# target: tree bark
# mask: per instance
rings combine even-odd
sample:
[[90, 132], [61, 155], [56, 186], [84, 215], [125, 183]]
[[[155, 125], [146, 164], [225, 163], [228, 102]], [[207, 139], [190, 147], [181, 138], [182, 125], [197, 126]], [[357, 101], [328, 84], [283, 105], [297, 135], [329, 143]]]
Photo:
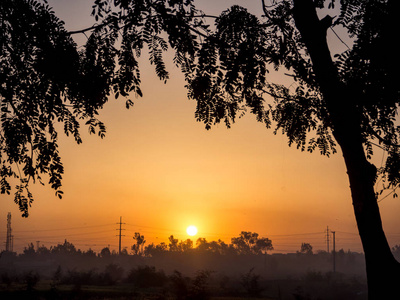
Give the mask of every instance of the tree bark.
[[331, 127], [334, 136], [342, 150], [349, 180], [355, 216], [365, 255], [369, 299], [394, 299], [400, 295], [400, 265], [394, 258], [383, 230], [379, 208], [374, 190], [376, 174], [376, 167], [369, 163], [364, 152], [360, 123], [360, 116], [353, 101], [356, 96], [349, 93], [346, 87], [341, 84], [331, 57], [326, 37], [327, 25], [318, 18], [313, 0], [294, 0], [293, 16], [297, 27], [308, 50], [312, 61], [314, 73], [319, 84], [322, 95], [329, 113]]

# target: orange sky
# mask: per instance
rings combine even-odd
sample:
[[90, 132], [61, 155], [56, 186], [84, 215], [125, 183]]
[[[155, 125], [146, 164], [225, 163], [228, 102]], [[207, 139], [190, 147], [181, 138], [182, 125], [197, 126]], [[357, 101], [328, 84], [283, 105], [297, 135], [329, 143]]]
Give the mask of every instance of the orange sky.
[[[48, 247], [62, 241], [66, 238], [82, 249], [92, 248], [97, 251], [108, 245], [113, 249], [118, 249], [117, 227], [121, 215], [124, 226], [122, 246], [131, 248], [133, 232], [139, 231], [150, 242], [165, 242], [170, 234], [180, 239], [189, 238], [185, 231], [188, 225], [195, 224], [199, 231], [198, 236], [213, 240], [220, 238], [228, 242], [243, 230], [256, 232], [271, 239], [277, 252], [297, 251], [302, 242], [309, 242], [317, 249], [326, 249], [324, 231], [328, 227], [336, 232], [336, 244], [338, 249], [361, 251], [353, 213], [344, 164], [340, 152], [329, 159], [316, 153], [311, 154], [287, 147], [287, 139], [281, 135], [275, 136], [251, 115], [247, 115], [227, 130], [223, 124], [206, 131], [203, 124], [197, 123], [194, 117], [195, 102], [187, 100], [182, 75], [168, 62], [171, 78], [166, 85], [155, 79], [152, 67], [144, 61], [142, 65], [143, 98], [135, 100], [134, 108], [126, 111], [123, 100], [111, 99], [99, 116], [107, 127], [106, 139], [88, 135], [86, 128], [82, 128], [83, 144], [77, 146], [72, 139], [60, 134], [60, 150], [65, 168], [63, 184], [64, 197], [59, 201], [49, 187], [33, 186], [35, 200], [28, 219], [22, 218], [11, 196], [0, 196], [0, 241], [6, 241], [6, 216], [11, 211], [15, 250], [20, 251], [30, 242], [43, 244]], [[51, 4], [72, 31], [91, 24], [90, 5], [84, 6], [81, 2], [53, 0]], [[389, 197], [380, 202], [384, 225], [391, 245], [400, 244], [399, 217], [400, 201]], [[205, 11], [216, 14], [210, 3], [217, 3], [219, 9], [229, 7], [234, 1], [204, 1], [197, 1]], [[260, 0], [243, 2], [253, 4], [252, 11], [257, 11]]]

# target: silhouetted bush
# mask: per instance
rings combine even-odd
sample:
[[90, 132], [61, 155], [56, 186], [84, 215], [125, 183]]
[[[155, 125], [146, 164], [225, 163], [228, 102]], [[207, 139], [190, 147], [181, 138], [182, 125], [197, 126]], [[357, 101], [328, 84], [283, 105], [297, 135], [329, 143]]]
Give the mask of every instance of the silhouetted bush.
[[156, 287], [160, 287], [164, 285], [167, 281], [167, 277], [163, 271], [156, 271], [155, 267], [151, 266], [138, 266], [137, 268], [133, 268], [129, 273], [126, 279], [126, 282], [134, 284], [135, 286], [139, 288]]
[[184, 300], [188, 298], [189, 292], [190, 278], [188, 277], [184, 277], [180, 272], [175, 270], [171, 276], [169, 277], [171, 282], [171, 291], [176, 298], [178, 300]]
[[359, 281], [356, 277], [348, 278], [344, 274], [337, 272], [327, 272], [325, 273], [313, 271], [308, 271], [298, 283], [298, 287], [294, 290], [293, 295], [297, 300], [310, 299], [324, 299], [328, 300], [345, 299], [367, 299], [365, 292], [366, 292], [366, 284]]
[[211, 273], [210, 271], [204, 270], [200, 270], [202, 271], [198, 271], [192, 283], [192, 285], [190, 291], [190, 298], [194, 300], [205, 300], [210, 298], [210, 293], [208, 289], [208, 283]]
[[[84, 271], [68, 270], [67, 274], [57, 281], [56, 276], [60, 278], [61, 274], [57, 274], [58, 270], [56, 272], [53, 276], [53, 283], [56, 284], [60, 283], [65, 284], [70, 284], [74, 286], [79, 289], [83, 285], [102, 285], [100, 286], [109, 285], [114, 285], [121, 280], [123, 274], [123, 270], [120, 266], [113, 264], [106, 265], [105, 272], [99, 273], [94, 270]], [[61, 272], [61, 269], [58, 271]]]
[[15, 279], [15, 278], [8, 273], [7, 272], [2, 274], [1, 275], [1, 282], [7, 286], [7, 288], [10, 288]]
[[96, 283], [96, 277], [99, 277], [95, 274], [94, 270], [84, 271], [79, 272], [75, 270], [68, 270], [66, 275], [63, 277], [62, 282], [64, 284], [71, 284], [75, 286], [78, 290], [83, 285], [92, 285]]
[[214, 278], [216, 285], [213, 291], [213, 294], [215, 294], [219, 296], [229, 296], [236, 297], [242, 293], [241, 291], [242, 289], [240, 282], [241, 281], [236, 278], [232, 278], [224, 274], [218, 276]]
[[105, 285], [113, 285], [120, 281], [122, 279], [123, 273], [124, 272], [123, 268], [115, 264], [110, 264], [106, 266], [105, 270], [101, 275], [102, 278], [101, 279]]
[[260, 276], [253, 273], [254, 268], [252, 268], [246, 273], [242, 275], [241, 276], [241, 283], [244, 288], [250, 297], [257, 297], [261, 294], [262, 289], [259, 284], [259, 282]]
[[179, 300], [206, 300], [210, 298], [211, 294], [209, 290], [208, 283], [210, 278], [211, 272], [206, 270], [201, 270], [196, 272], [196, 276], [192, 279], [188, 277], [183, 276], [180, 272], [175, 270], [173, 274], [169, 277], [170, 279], [170, 290], [174, 297]]
[[314, 282], [320, 282], [324, 280], [324, 277], [322, 273], [320, 272], [313, 271], [309, 271], [304, 275], [304, 279], [305, 281]]
[[36, 285], [39, 282], [40, 278], [39, 274], [37, 272], [33, 273], [33, 271], [30, 271], [24, 275], [23, 278], [24, 282], [26, 285], [26, 290], [29, 291], [33, 290], [33, 289]]

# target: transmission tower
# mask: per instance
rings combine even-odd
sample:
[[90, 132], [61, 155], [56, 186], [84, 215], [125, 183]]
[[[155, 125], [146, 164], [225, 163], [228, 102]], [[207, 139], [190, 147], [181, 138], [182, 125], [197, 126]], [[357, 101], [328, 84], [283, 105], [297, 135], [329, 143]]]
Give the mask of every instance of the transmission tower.
[[7, 216], [7, 229], [6, 246], [6, 251], [11, 252], [13, 251], [13, 239], [11, 225], [11, 213], [9, 212]]

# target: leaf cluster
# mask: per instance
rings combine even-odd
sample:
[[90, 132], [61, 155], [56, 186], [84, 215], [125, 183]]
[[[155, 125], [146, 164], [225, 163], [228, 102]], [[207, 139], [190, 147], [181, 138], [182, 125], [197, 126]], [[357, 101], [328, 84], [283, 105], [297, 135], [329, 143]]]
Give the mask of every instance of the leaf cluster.
[[234, 248], [237, 250], [238, 254], [252, 254], [250, 253], [256, 254], [265, 253], [269, 250], [273, 250], [272, 241], [267, 238], [263, 238], [259, 237], [258, 233], [242, 231], [238, 237], [231, 238], [231, 242]]
[[58, 133], [55, 123], [60, 122], [66, 135], [72, 135], [77, 143], [81, 143], [80, 128], [80, 121], [86, 119], [90, 132], [94, 133], [98, 127], [100, 136], [104, 136], [105, 126], [95, 117], [106, 101], [109, 94], [110, 77], [113, 72], [113, 61], [108, 50], [109, 38], [103, 39], [90, 38], [85, 51], [77, 52], [77, 46], [65, 29], [62, 21], [58, 19], [46, 2], [31, 1], [15, 1], [5, 0], [0, 2], [0, 174], [1, 193], [11, 194], [11, 182], [17, 182], [14, 199], [24, 216], [28, 216], [28, 209], [34, 199], [28, 188], [29, 181], [45, 183], [43, 175], [48, 177], [48, 182], [58, 197], [62, 198], [61, 181], [64, 170], [58, 150]]
[[[216, 20], [216, 30], [204, 39], [198, 52], [195, 68], [186, 75], [189, 98], [197, 100], [196, 119], [204, 123], [209, 130], [212, 125], [223, 122], [229, 127], [241, 116], [249, 109], [251, 113], [255, 114], [258, 121], [262, 122], [268, 127], [275, 126], [275, 134], [279, 131], [288, 136], [289, 145], [295, 144], [297, 148], [311, 152], [317, 149], [325, 156], [335, 152], [335, 142], [331, 135], [327, 113], [312, 71], [312, 67], [304, 45], [294, 23], [291, 13], [292, 7], [290, 1], [281, 1], [269, 9], [264, 10], [264, 19], [259, 19], [242, 7], [234, 6], [222, 13]], [[288, 87], [272, 82], [276, 72], [282, 68], [289, 70], [294, 85]]]
[[[55, 123], [62, 122], [65, 134], [73, 136], [77, 143], [81, 143], [80, 126], [84, 122], [90, 132], [104, 137], [106, 127], [96, 116], [111, 95], [125, 97], [127, 109], [133, 105], [132, 95], [142, 97], [140, 63], [141, 54], [146, 51], [159, 79], [166, 82], [170, 76], [163, 58], [166, 51], [173, 50], [173, 62], [184, 72], [189, 98], [197, 102], [195, 117], [209, 129], [222, 121], [229, 127], [248, 110], [269, 128], [287, 135], [289, 145], [312, 152], [318, 149], [321, 154], [328, 155], [336, 152], [329, 112], [315, 77], [311, 60], [293, 18], [293, 2], [288, 0], [274, 1], [269, 7], [262, 0], [264, 16], [256, 17], [240, 6], [232, 6], [215, 19], [213, 30], [205, 23], [205, 15], [194, 7], [194, 0], [94, 0], [92, 14], [98, 24], [87, 29], [69, 33], [45, 1], [25, 0], [15, 1], [5, 0], [0, 2], [0, 188], [2, 193], [11, 193], [10, 177], [20, 182], [16, 187], [15, 200], [26, 217], [33, 198], [27, 187], [30, 181], [43, 182], [41, 175], [48, 175], [48, 181], [58, 196], [62, 197], [61, 184], [63, 168], [58, 150], [58, 134]], [[380, 171], [390, 188], [400, 184], [400, 155], [399, 138], [400, 128], [396, 123], [399, 100], [398, 70], [400, 65], [394, 40], [390, 33], [396, 25], [395, 16], [399, 1], [376, 1], [340, 0], [339, 14], [332, 25], [343, 27], [354, 40], [352, 47], [335, 58], [337, 77], [352, 100], [349, 104], [358, 113], [367, 156], [372, 156], [374, 144], [388, 152], [387, 160]], [[86, 33], [91, 32], [86, 43], [80, 52], [71, 37], [71, 33]], [[274, 83], [275, 71], [286, 71], [293, 83], [288, 86]], [[317, 9], [335, 8], [336, 0], [313, 1]], [[331, 24], [329, 17], [320, 21], [326, 31]]]
[[353, 95], [354, 103], [358, 108], [362, 117], [362, 128], [367, 155], [371, 157], [373, 153], [373, 145], [380, 147], [387, 153], [387, 158], [378, 170], [382, 180], [384, 189], [388, 188], [393, 189], [397, 188], [400, 182], [400, 127], [397, 121], [400, 98], [400, 90], [397, 80], [400, 61], [396, 48], [396, 40], [392, 34], [393, 30], [397, 25], [396, 17], [396, 11], [399, 7], [398, 1], [364, 1], [349, 0], [341, 1], [342, 11], [336, 22], [347, 29], [350, 36], [354, 36], [354, 43], [352, 48], [337, 56], [338, 73], [342, 81], [348, 88], [349, 92]]
[[58, 132], [56, 123], [62, 123], [64, 134], [72, 136], [78, 144], [82, 142], [80, 131], [82, 124], [86, 125], [90, 134], [98, 134], [102, 139], [105, 135], [106, 127], [97, 117], [98, 111], [102, 109], [111, 94], [126, 97], [126, 108], [133, 106], [132, 95], [142, 96], [140, 85], [141, 80], [138, 60], [144, 47], [147, 46], [150, 62], [154, 65], [157, 76], [165, 82], [169, 77], [162, 55], [171, 46], [175, 51], [174, 62], [187, 70], [194, 57], [197, 44], [194, 34], [206, 29], [191, 1], [160, 1], [156, 0], [128, 1], [94, 1], [92, 16], [101, 23], [90, 28], [90, 34], [85, 45], [79, 48], [46, 1], [26, 0], [17, 1], [5, 0], [0, 2], [0, 163], [0, 185], [1, 193], [11, 194], [13, 182], [17, 181], [14, 199], [25, 218], [34, 199], [28, 188], [31, 181], [46, 184], [43, 175], [48, 176], [48, 182], [58, 197], [62, 198], [61, 183], [64, 170], [58, 150]]
[[[292, 1], [274, 1], [273, 6], [266, 6], [264, 0], [264, 15], [261, 19], [253, 16], [243, 8], [234, 6], [224, 12], [216, 19], [216, 29], [202, 42], [197, 57], [197, 62], [193, 72], [186, 76], [188, 83], [189, 97], [197, 101], [196, 119], [205, 123], [207, 129], [223, 120], [228, 127], [249, 108], [267, 127], [275, 126], [275, 133], [280, 131], [288, 136], [289, 145], [295, 144], [297, 148], [312, 152], [318, 149], [321, 154], [328, 155], [336, 152], [336, 143], [333, 137], [329, 112], [315, 77], [309, 54], [297, 29], [292, 13]], [[354, 41], [352, 47], [336, 57], [336, 72], [345, 93], [352, 99], [349, 105], [354, 108], [360, 121], [360, 127], [367, 156], [371, 158], [374, 152], [374, 144], [383, 149], [388, 153], [385, 163], [379, 170], [387, 185], [383, 188], [396, 188], [400, 182], [399, 145], [400, 127], [396, 124], [399, 102], [399, 86], [397, 82], [400, 61], [396, 52], [395, 39], [390, 34], [396, 26], [395, 15], [399, 5], [397, 1], [373, 1], [341, 0], [339, 14], [332, 26], [342, 26]], [[292, 84], [288, 86], [272, 83], [274, 74], [268, 68], [276, 70], [286, 69], [293, 80]], [[315, 1], [315, 7], [323, 12], [335, 8], [336, 1]], [[327, 30], [333, 17], [321, 18], [321, 26]]]
[[[96, 20], [101, 20], [101, 25], [94, 27], [93, 35], [100, 36], [98, 41], [110, 36], [116, 38], [120, 35], [120, 47], [115, 53], [118, 65], [113, 76], [111, 85], [116, 96], [130, 97], [132, 93], [142, 97], [142, 92], [140, 88], [141, 76], [139, 65], [139, 58], [146, 46], [150, 62], [154, 67], [155, 71], [160, 80], [167, 82], [169, 74], [165, 64], [163, 55], [170, 47], [174, 52], [174, 59], [175, 64], [185, 69], [189, 69], [194, 58], [198, 45], [197, 36], [207, 32], [207, 28], [201, 20], [202, 14], [194, 6], [191, 0], [162, 1], [158, 0], [123, 1], [117, 0], [96, 0], [93, 6], [92, 14]], [[133, 106], [133, 101], [128, 98], [127, 107]], [[117, 40], [113, 40], [114, 46]]]

